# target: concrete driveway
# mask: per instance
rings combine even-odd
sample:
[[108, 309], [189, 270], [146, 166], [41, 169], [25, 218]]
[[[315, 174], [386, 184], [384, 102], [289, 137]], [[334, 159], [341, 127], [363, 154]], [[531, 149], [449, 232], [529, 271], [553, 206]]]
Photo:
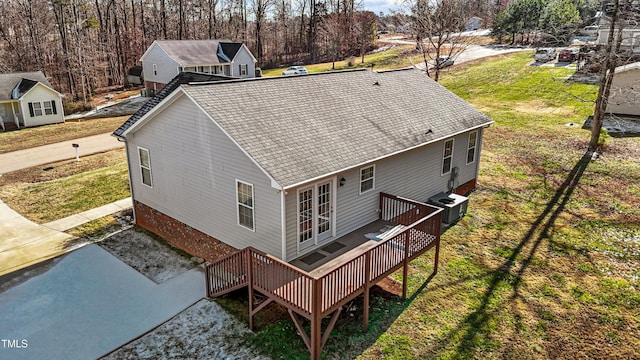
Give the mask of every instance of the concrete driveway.
[[72, 146], [74, 143], [79, 145], [78, 150], [79, 156], [83, 156], [87, 155], [124, 147], [124, 143], [120, 142], [114, 137], [110, 133], [106, 133], [42, 146], [11, 152], [0, 154], [0, 174], [6, 173], [39, 165], [75, 158], [75, 150]]
[[[156, 284], [96, 245], [90, 245], [62, 257], [47, 265], [39, 265], [28, 270], [43, 273], [33, 276], [25, 275], [26, 281], [0, 293], [0, 359], [18, 359], [22, 360], [37, 359], [95, 359], [119, 347], [169, 319], [203, 297], [205, 293], [202, 270], [198, 267], [160, 284]], [[0, 280], [7, 281], [6, 277]]]

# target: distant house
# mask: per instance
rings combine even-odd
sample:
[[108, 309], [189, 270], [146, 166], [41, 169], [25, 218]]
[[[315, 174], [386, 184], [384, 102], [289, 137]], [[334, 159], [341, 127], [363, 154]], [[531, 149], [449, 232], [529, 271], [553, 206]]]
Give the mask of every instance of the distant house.
[[473, 16], [475, 17], [468, 18], [465, 23], [465, 30], [467, 31], [471, 31], [480, 29], [483, 21], [482, 18]]
[[636, 62], [616, 68], [607, 105], [606, 113], [610, 114], [640, 116], [640, 62]]
[[[627, 50], [635, 52], [640, 52], [640, 27], [632, 27], [630, 28], [624, 28], [622, 31], [622, 37], [621, 48]], [[608, 25], [601, 25], [598, 29], [598, 33], [597, 44], [604, 45], [607, 43], [609, 36], [610, 30]]]
[[54, 90], [41, 71], [33, 72], [11, 73], [0, 74], [0, 126], [1, 130], [64, 122], [64, 117], [62, 103], [62, 94]]
[[[484, 129], [493, 121], [416, 69], [376, 72], [361, 70], [295, 76], [178, 84], [174, 90], [140, 116], [134, 116], [113, 133], [126, 143], [135, 222], [190, 253], [211, 261], [205, 266], [207, 296], [214, 297], [242, 287], [249, 288], [249, 326], [253, 325], [253, 315], [272, 301], [287, 308], [314, 360], [319, 359], [322, 348], [345, 303], [364, 293], [363, 324], [368, 327], [369, 288], [399, 269], [403, 270], [403, 297], [406, 293], [407, 262], [435, 247], [434, 275], [437, 271], [441, 222], [455, 222], [466, 210], [466, 196], [476, 185]], [[298, 317], [309, 318], [311, 333], [307, 335]], [[253, 301], [256, 290], [268, 298], [259, 305]], [[321, 321], [331, 315], [323, 335]]]
[[134, 85], [142, 85], [144, 81], [143, 73], [143, 69], [142, 66], [134, 66], [129, 69], [127, 76], [127, 80], [129, 84]]
[[225, 40], [155, 40], [141, 58], [145, 87], [151, 90], [158, 91], [180, 72], [195, 72], [209, 74], [230, 76], [240, 78], [250, 78], [255, 77], [255, 69], [256, 59], [244, 44]]

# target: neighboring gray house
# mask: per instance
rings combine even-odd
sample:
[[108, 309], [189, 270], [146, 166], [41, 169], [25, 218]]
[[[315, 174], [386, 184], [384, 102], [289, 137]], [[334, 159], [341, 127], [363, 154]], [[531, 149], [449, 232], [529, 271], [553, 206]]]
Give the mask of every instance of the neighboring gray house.
[[155, 40], [141, 58], [145, 88], [157, 91], [170, 81], [180, 72], [196, 72], [209, 74], [230, 76], [240, 78], [250, 78], [255, 77], [255, 69], [256, 59], [243, 43], [233, 42], [226, 40]]
[[475, 17], [468, 18], [465, 22], [465, 30], [468, 31], [472, 31], [477, 30], [481, 28], [483, 22], [482, 18], [473, 16]]
[[0, 74], [0, 130], [11, 129], [64, 122], [64, 117], [62, 103], [62, 95], [54, 90], [41, 71], [33, 72], [10, 73]]
[[287, 77], [262, 78], [181, 85], [145, 114], [124, 124], [113, 133], [117, 138], [125, 139], [136, 222], [186, 250], [210, 261], [239, 249], [251, 246], [286, 261], [291, 261], [378, 219], [380, 192], [388, 193], [424, 202], [441, 192], [467, 193], [475, 188], [484, 128], [493, 123], [491, 119], [417, 70], [378, 72], [356, 70]]

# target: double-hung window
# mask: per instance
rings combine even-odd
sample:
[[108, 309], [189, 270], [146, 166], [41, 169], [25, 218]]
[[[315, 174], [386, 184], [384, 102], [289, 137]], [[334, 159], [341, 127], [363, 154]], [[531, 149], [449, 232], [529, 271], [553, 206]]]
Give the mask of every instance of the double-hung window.
[[452, 163], [453, 151], [454, 141], [453, 139], [449, 139], [444, 142], [443, 156], [442, 169], [442, 175], [444, 175], [450, 173], [452, 168]]
[[31, 117], [41, 116], [43, 115], [41, 103], [39, 102], [29, 102], [28, 105]]
[[39, 116], [57, 114], [56, 104], [54, 99], [50, 101], [38, 102], [29, 102], [28, 104], [29, 112], [31, 117], [35, 117]]
[[48, 115], [57, 114], [55, 103], [55, 101], [44, 101], [43, 103], [44, 111], [45, 115]]
[[152, 187], [152, 175], [149, 150], [144, 148], [138, 147], [139, 160], [141, 171], [141, 179], [143, 184], [147, 186]]
[[240, 76], [246, 76], [248, 72], [247, 65], [248, 64], [240, 64], [239, 66], [239, 70]]
[[367, 167], [360, 169], [360, 194], [361, 194], [374, 189], [375, 185], [375, 164]]
[[475, 161], [475, 157], [477, 140], [477, 131], [474, 131], [470, 133], [469, 134], [468, 149], [467, 154], [467, 164], [471, 164]]
[[255, 231], [254, 208], [254, 196], [253, 185], [251, 184], [236, 180], [236, 187], [237, 191], [236, 196], [237, 200], [238, 224], [250, 230]]

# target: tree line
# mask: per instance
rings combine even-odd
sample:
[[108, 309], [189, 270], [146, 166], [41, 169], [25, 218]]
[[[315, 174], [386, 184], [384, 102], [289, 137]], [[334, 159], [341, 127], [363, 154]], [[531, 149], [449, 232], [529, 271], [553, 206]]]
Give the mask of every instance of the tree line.
[[258, 65], [267, 68], [301, 62], [310, 63], [360, 55], [374, 46], [377, 27], [376, 14], [362, 10], [362, 4], [353, 0], [0, 0], [0, 72], [31, 71], [42, 70], [58, 90], [69, 95], [74, 99], [86, 102], [97, 88], [118, 85], [125, 83], [128, 69], [137, 64], [147, 47], [156, 39], [223, 39], [245, 42], [258, 60]]

